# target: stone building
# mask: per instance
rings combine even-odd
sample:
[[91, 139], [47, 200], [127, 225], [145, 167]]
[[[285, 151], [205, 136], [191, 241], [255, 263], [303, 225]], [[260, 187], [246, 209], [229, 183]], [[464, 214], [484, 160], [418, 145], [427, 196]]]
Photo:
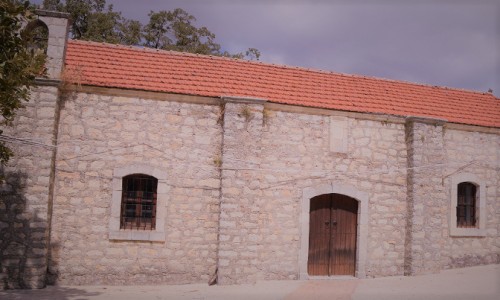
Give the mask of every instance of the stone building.
[[49, 284], [161, 284], [213, 282], [220, 284], [251, 283], [260, 280], [321, 278], [346, 274], [358, 278], [433, 273], [444, 269], [500, 262], [500, 174], [500, 100], [492, 94], [232, 59], [81, 41], [66, 41], [68, 21], [63, 14], [40, 12], [40, 19], [49, 29], [48, 47], [50, 78], [40, 79], [29, 103], [19, 111], [14, 126], [6, 130], [2, 138], [17, 154], [2, 171], [6, 179], [0, 193], [1, 274], [3, 288], [39, 288]]

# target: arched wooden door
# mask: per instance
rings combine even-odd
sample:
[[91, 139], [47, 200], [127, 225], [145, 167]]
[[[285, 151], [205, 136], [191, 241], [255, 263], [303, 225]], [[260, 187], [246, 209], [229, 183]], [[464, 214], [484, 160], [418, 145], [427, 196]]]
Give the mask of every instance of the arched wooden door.
[[312, 276], [355, 275], [356, 250], [357, 222], [358, 202], [354, 199], [344, 195], [336, 194], [326, 194], [312, 198], [310, 206], [310, 225], [308, 261], [308, 274]]

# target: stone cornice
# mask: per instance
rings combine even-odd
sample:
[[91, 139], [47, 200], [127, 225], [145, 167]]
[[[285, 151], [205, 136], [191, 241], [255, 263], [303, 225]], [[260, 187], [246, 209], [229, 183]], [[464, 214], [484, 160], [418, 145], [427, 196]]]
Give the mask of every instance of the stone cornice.
[[430, 117], [418, 116], [407, 116], [405, 119], [406, 123], [420, 123], [433, 125], [442, 126], [449, 121], [445, 119], [434, 118]]
[[[82, 85], [76, 92], [89, 93], [112, 96], [117, 96], [137, 98], [144, 98], [163, 101], [172, 101], [213, 105], [218, 105], [223, 101], [236, 103], [259, 104], [264, 104], [267, 109], [293, 113], [317, 115], [342, 116], [358, 119], [378, 121], [385, 123], [404, 124], [410, 122], [418, 122], [443, 126], [448, 129], [489, 133], [496, 134], [500, 134], [500, 128], [488, 127], [455, 123], [450, 123], [442, 119], [430, 118], [418, 116], [411, 116], [407, 117], [376, 113], [365, 113], [335, 110], [322, 108], [308, 107], [269, 102], [265, 99], [229, 96], [213, 97], [179, 94], [125, 89]], [[60, 82], [59, 80], [40, 78], [36, 78], [36, 84], [43, 85], [57, 86]]]
[[37, 78], [35, 79], [35, 83], [36, 85], [45, 86], [59, 86], [61, 82], [61, 80], [57, 79], [41, 78]]
[[226, 102], [240, 103], [251, 104], [263, 104], [267, 102], [267, 100], [265, 99], [248, 97], [230, 96], [221, 96], [221, 99]]
[[68, 13], [52, 11], [39, 9], [36, 9], [35, 12], [36, 15], [43, 16], [59, 18], [65, 18], [70, 19], [70, 14]]

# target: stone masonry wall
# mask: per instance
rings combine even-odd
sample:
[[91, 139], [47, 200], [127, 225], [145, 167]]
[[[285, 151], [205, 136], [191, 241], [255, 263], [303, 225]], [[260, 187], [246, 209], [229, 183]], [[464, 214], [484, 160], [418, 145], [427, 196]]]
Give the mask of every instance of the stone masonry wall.
[[[369, 214], [368, 253], [366, 271], [368, 277], [398, 275], [403, 275], [406, 214], [406, 150], [404, 124], [398, 124], [348, 118], [348, 150], [346, 154], [330, 152], [329, 143], [329, 116], [286, 112], [267, 109], [258, 104], [253, 105], [232, 103], [226, 105], [226, 115], [224, 127], [223, 197], [221, 217], [221, 234], [219, 264], [220, 283], [252, 282], [263, 279], [297, 279], [299, 248], [301, 236], [299, 218], [303, 188], [333, 183], [354, 186], [370, 195]], [[247, 105], [253, 116], [247, 120], [242, 113]]]
[[[219, 169], [215, 161], [220, 157], [221, 127], [217, 122], [220, 111], [219, 105], [194, 104], [129, 97], [117, 97], [83, 93], [79, 93], [67, 101], [61, 113], [59, 136], [59, 146], [56, 165], [56, 178], [53, 223], [53, 232], [50, 270], [53, 282], [63, 284], [163, 284], [207, 282], [215, 272], [219, 206]], [[113, 170], [138, 163], [153, 166], [166, 172], [168, 198], [166, 208], [165, 228], [166, 236], [165, 242], [110, 240], [108, 235], [112, 193]]]
[[[218, 256], [218, 284], [255, 282], [259, 264], [261, 263], [262, 240], [261, 229], [266, 231], [260, 217], [266, 212], [261, 205], [262, 201], [261, 178], [255, 177], [253, 169], [259, 168], [261, 157], [261, 145], [263, 114], [263, 105], [259, 103], [243, 103], [230, 101], [225, 104], [224, 115], [224, 132], [222, 158], [222, 190], [220, 222], [220, 240]], [[271, 238], [275, 237], [271, 231], [268, 231]]]
[[[406, 123], [395, 120], [388, 122], [346, 116], [346, 152], [333, 152], [331, 145], [331, 116], [327, 114], [299, 112], [253, 100], [228, 99], [223, 109], [215, 100], [196, 103], [178, 101], [84, 93], [80, 92], [68, 98], [61, 109], [54, 172], [54, 192], [50, 250], [46, 250], [49, 225], [51, 161], [54, 154], [57, 87], [41, 87], [36, 90], [32, 101], [20, 113], [16, 125], [4, 134], [36, 142], [29, 145], [18, 140], [12, 143], [16, 156], [3, 171], [8, 181], [2, 186], [0, 208], [2, 288], [41, 287], [45, 285], [48, 253], [50, 283], [67, 284], [163, 284], [207, 282], [217, 273], [218, 284], [249, 283], [259, 280], [298, 279], [302, 225], [300, 221], [304, 191], [313, 187], [329, 185], [353, 187], [368, 196], [368, 231], [366, 235], [366, 260], [362, 264], [367, 277], [373, 277], [434, 272], [440, 269], [498, 262], [499, 203], [498, 199], [499, 135], [448, 129], [427, 120], [411, 118]], [[110, 240], [110, 222], [114, 172], [136, 164], [151, 166], [165, 174], [166, 186], [165, 225], [166, 241]], [[462, 171], [464, 166], [485, 180], [487, 201], [487, 233], [485, 237], [449, 237], [450, 175]]]
[[[24, 108], [19, 109], [18, 114], [11, 127], [2, 127], [3, 133], [2, 139], [8, 139], [7, 146], [11, 148], [15, 155], [4, 169], [0, 171], [6, 178], [5, 183], [0, 186], [0, 288], [40, 288], [45, 286], [46, 282], [47, 258], [50, 221], [51, 182], [53, 178], [52, 167], [56, 141], [58, 90], [57, 86], [41, 86], [33, 89], [30, 100]], [[46, 24], [49, 33], [46, 66], [48, 80], [40, 80], [57, 84], [54, 80], [60, 78], [64, 57], [68, 26], [68, 14], [38, 11], [40, 21]]]
[[445, 159], [445, 155], [443, 142], [442, 121], [429, 119], [408, 118], [407, 123], [408, 171], [408, 215], [406, 228], [405, 257], [405, 275], [415, 275], [436, 272], [442, 268], [440, 258], [442, 243], [442, 233], [441, 229], [442, 221], [445, 216], [442, 209], [448, 203], [442, 182], [443, 170], [442, 164]]
[[444, 218], [442, 223], [443, 239], [443, 247], [441, 253], [442, 268], [453, 268], [495, 263], [500, 263], [500, 241], [499, 237], [500, 227], [500, 135], [451, 129], [445, 129], [444, 135], [447, 163], [444, 180], [446, 199], [450, 199], [451, 183], [450, 179], [453, 175], [465, 172], [474, 174], [485, 182], [485, 190], [480, 190], [480, 198], [487, 198], [486, 215], [482, 212], [481, 216], [485, 216], [487, 220], [486, 225], [486, 235], [482, 237], [470, 237], [450, 236], [449, 227], [449, 209], [455, 209], [446, 205], [443, 212]]
[[0, 187], [0, 288], [43, 288], [46, 282], [48, 234], [48, 212], [52, 158], [55, 144], [54, 127], [56, 116], [57, 88], [49, 86], [36, 87], [32, 92], [31, 101], [25, 104], [25, 108], [19, 110], [12, 127], [5, 127], [3, 135], [8, 138], [12, 137], [12, 141], [5, 144], [13, 150], [14, 155], [2, 172], [5, 177], [5, 182]]

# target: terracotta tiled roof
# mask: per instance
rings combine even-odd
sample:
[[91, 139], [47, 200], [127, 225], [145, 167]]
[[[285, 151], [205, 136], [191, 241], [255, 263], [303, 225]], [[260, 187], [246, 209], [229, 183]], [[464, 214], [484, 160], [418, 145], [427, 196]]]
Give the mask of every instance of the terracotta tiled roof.
[[500, 127], [500, 100], [489, 93], [483, 93], [360, 76], [350, 75], [234, 59], [191, 54], [72, 40], [68, 44], [66, 56], [66, 66], [70, 68], [78, 67], [81, 71], [81, 83], [88, 85], [216, 97], [225, 96], [241, 96], [266, 99], [270, 102], [357, 112], [379, 113], [403, 116], [423, 116], [446, 119], [450, 122], [495, 127]]

